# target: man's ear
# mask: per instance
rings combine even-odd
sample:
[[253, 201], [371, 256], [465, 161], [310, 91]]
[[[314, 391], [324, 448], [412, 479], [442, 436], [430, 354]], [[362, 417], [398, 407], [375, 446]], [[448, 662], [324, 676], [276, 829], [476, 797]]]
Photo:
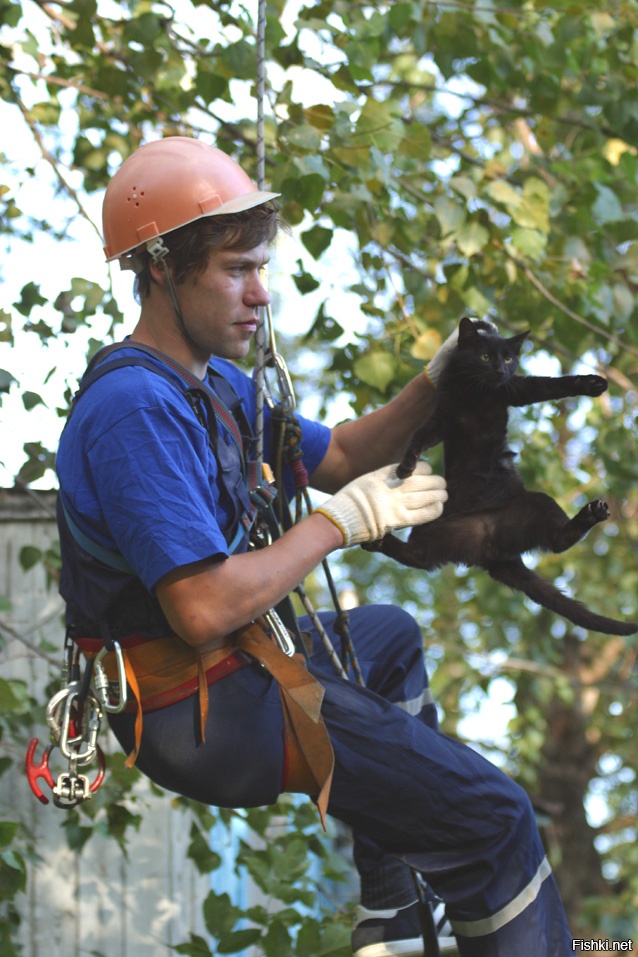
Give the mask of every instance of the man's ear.
[[[167, 280], [164, 266], [151, 260], [149, 268], [151, 279], [157, 284], [163, 287], [167, 287]], [[168, 269], [170, 274], [170, 264], [166, 264]]]

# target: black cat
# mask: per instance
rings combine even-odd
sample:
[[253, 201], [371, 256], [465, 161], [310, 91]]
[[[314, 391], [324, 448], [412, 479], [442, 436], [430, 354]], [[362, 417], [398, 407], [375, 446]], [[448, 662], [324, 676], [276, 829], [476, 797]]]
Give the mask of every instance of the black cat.
[[507, 446], [508, 408], [576, 395], [598, 396], [607, 389], [607, 381], [596, 375], [545, 377], [515, 375], [520, 351], [527, 332], [504, 340], [490, 323], [463, 318], [460, 324], [458, 342], [438, 382], [435, 413], [412, 437], [397, 471], [401, 479], [412, 473], [421, 453], [442, 441], [449, 499], [439, 520], [413, 528], [406, 543], [391, 535], [368, 547], [377, 550], [408, 566], [432, 570], [449, 563], [483, 567], [492, 578], [526, 594], [530, 599], [584, 628], [609, 634], [628, 635], [638, 631], [638, 624], [619, 622], [590, 612], [584, 605], [562, 594], [554, 585], [542, 579], [525, 565], [519, 555], [532, 550], [563, 552], [584, 537], [590, 528], [610, 517], [607, 503], [597, 500], [587, 503], [572, 520], [548, 494], [526, 491], [514, 465], [515, 454]]

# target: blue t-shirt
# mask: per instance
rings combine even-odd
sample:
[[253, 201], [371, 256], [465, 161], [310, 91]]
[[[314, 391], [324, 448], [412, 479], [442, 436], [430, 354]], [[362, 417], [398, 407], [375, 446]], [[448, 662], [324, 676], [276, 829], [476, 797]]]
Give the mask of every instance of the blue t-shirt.
[[[104, 548], [121, 553], [149, 591], [161, 577], [176, 568], [203, 559], [228, 556], [226, 535], [233, 518], [225, 504], [219, 463], [210, 446], [208, 433], [183, 395], [184, 385], [176, 374], [168, 370], [177, 387], [164, 377], [138, 365], [115, 369], [93, 383], [79, 399], [59, 444], [56, 469], [65, 506], [82, 532]], [[329, 445], [329, 428], [298, 416], [302, 430], [303, 462], [309, 474], [320, 464]], [[255, 420], [255, 399], [253, 381], [229, 361], [215, 358], [211, 365], [232, 385], [253, 428]], [[264, 458], [269, 460], [270, 412], [264, 409]], [[115, 356], [140, 355], [138, 350], [120, 349]], [[219, 442], [233, 442], [222, 427]], [[214, 386], [214, 375], [208, 382]]]

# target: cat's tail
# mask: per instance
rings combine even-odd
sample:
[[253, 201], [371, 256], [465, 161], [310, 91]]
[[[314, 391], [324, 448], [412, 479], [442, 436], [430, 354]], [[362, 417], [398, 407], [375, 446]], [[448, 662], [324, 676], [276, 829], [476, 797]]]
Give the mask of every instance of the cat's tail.
[[493, 579], [522, 592], [534, 602], [564, 617], [576, 625], [589, 630], [606, 634], [627, 636], [638, 632], [638, 624], [631, 622], [622, 622], [602, 616], [590, 611], [580, 602], [565, 595], [551, 583], [543, 579], [525, 565], [519, 557], [510, 561], [487, 563], [483, 566]]

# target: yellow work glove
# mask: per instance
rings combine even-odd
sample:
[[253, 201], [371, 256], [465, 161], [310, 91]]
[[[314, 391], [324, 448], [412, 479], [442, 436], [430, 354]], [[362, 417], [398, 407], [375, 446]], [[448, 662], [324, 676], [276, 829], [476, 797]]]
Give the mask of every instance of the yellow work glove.
[[445, 478], [432, 474], [429, 464], [419, 461], [413, 474], [401, 481], [396, 474], [396, 465], [386, 466], [354, 480], [325, 502], [316, 512], [323, 514], [339, 528], [344, 538], [344, 547], [379, 540], [387, 533], [402, 528], [432, 521], [441, 515], [447, 497]]

